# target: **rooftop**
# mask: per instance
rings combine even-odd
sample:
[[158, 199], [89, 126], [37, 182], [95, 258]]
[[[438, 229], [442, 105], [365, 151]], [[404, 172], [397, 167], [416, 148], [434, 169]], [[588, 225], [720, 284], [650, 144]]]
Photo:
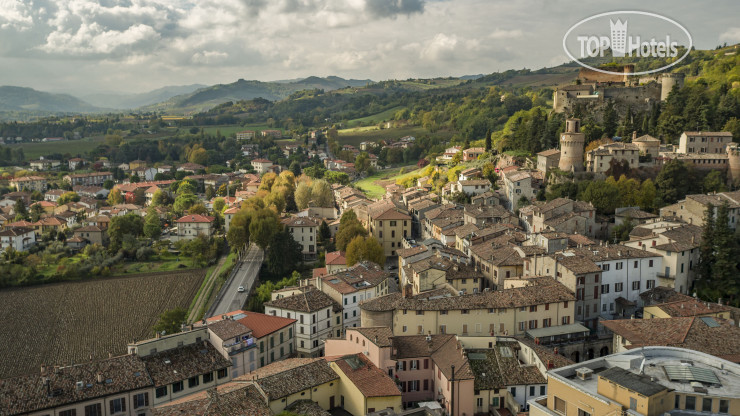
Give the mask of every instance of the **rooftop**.
[[393, 336], [391, 329], [387, 327], [359, 327], [355, 328], [348, 328], [348, 330], [356, 331], [375, 344], [379, 347], [386, 347], [391, 346], [391, 339]]
[[339, 379], [339, 377], [323, 358], [294, 358], [278, 361], [234, 379], [236, 381], [254, 381], [268, 397], [270, 401], [291, 395], [310, 388]]
[[363, 354], [355, 354], [342, 357], [333, 361], [361, 393], [366, 397], [376, 397], [399, 396], [402, 394], [396, 384], [386, 373], [377, 367]]
[[521, 365], [516, 352], [520, 349], [518, 342], [509, 342], [505, 341], [496, 343], [491, 349], [472, 349], [467, 351], [471, 369], [475, 375], [474, 390], [484, 390], [506, 388], [506, 386], [540, 384], [547, 384], [546, 379], [537, 367], [533, 365]]
[[341, 306], [334, 301], [330, 296], [319, 290], [316, 289], [312, 290], [308, 290], [298, 294], [269, 301], [264, 304], [267, 307], [271, 307], [306, 313], [310, 313], [322, 310], [326, 308], [332, 307], [334, 311], [341, 311]]
[[352, 293], [361, 290], [374, 287], [386, 280], [390, 275], [376, 264], [371, 262], [364, 261], [349, 268], [321, 277], [322, 283], [330, 286], [342, 294]]
[[270, 416], [272, 413], [259, 392], [255, 386], [230, 382], [208, 390], [193, 394], [154, 409], [153, 414], [157, 416], [240, 416], [244, 415], [257, 416]]
[[231, 361], [226, 359], [209, 343], [205, 342], [192, 344], [142, 357], [150, 376], [156, 386], [168, 385], [198, 375], [216, 371], [231, 366]]
[[236, 310], [223, 315], [210, 318], [207, 321], [209, 325], [223, 319], [224, 316], [228, 318], [232, 316], [234, 320], [242, 324], [252, 330], [252, 336], [256, 338], [261, 338], [295, 323], [295, 319], [284, 318], [253, 312], [248, 312], [241, 310]]

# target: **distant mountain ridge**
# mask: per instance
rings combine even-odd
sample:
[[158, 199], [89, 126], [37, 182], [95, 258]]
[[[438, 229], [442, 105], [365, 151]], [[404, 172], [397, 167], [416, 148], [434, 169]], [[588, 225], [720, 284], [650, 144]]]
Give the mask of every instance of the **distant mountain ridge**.
[[102, 112], [106, 109], [97, 107], [80, 99], [68, 94], [57, 94], [39, 91], [27, 87], [7, 86], [0, 86], [0, 111], [32, 112], [41, 113], [87, 113]]
[[91, 94], [80, 97], [95, 106], [106, 108], [125, 109], [133, 109], [165, 101], [175, 96], [186, 94], [208, 86], [201, 84], [190, 84], [192, 85], [172, 86], [167, 86], [143, 93], [133, 94], [109, 93], [103, 93]]
[[219, 84], [199, 89], [191, 93], [179, 95], [162, 102], [142, 107], [141, 110], [148, 111], [152, 110], [163, 111], [203, 111], [229, 101], [248, 100], [256, 98], [262, 98], [273, 101], [284, 99], [297, 91], [313, 89], [322, 89], [326, 91], [349, 87], [360, 87], [372, 82], [372, 80], [345, 79], [335, 76], [321, 77], [311, 76], [304, 79], [268, 82], [240, 79], [234, 83], [226, 84]]

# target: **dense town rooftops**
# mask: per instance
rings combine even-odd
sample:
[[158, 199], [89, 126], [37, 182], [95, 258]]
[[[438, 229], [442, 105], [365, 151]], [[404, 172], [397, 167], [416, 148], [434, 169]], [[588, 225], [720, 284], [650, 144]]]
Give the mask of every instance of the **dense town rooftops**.
[[332, 252], [326, 253], [325, 258], [325, 265], [346, 265], [345, 252], [341, 251], [336, 251]]
[[154, 409], [152, 413], [156, 416], [240, 416], [244, 415], [257, 416], [270, 416], [272, 413], [259, 392], [255, 386], [231, 382], [208, 390], [193, 394]]
[[367, 300], [360, 304], [361, 309], [369, 311], [420, 310], [428, 311], [443, 310], [481, 309], [497, 309], [512, 308], [550, 303], [557, 303], [576, 300], [574, 294], [563, 285], [550, 278], [534, 279], [533, 285], [497, 291], [483, 292], [453, 296], [446, 296], [426, 299], [418, 297], [405, 298], [399, 292]]
[[672, 318], [646, 319], [637, 319], [606, 321], [601, 322], [604, 326], [631, 343], [627, 348], [636, 348], [644, 346], [668, 346], [686, 348], [702, 352], [735, 362], [740, 362], [740, 329], [727, 320], [710, 317], [676, 317]]
[[731, 311], [731, 308], [725, 305], [721, 305], [716, 303], [703, 302], [697, 299], [689, 298], [690, 299], [680, 300], [652, 305], [656, 308], [658, 308], [671, 317], [680, 317], [695, 316], [709, 314], [713, 314], [721, 312], [727, 312]]
[[[107, 396], [152, 387], [154, 383], [148, 372], [144, 362], [138, 356], [127, 355], [94, 362], [56, 368], [46, 367], [42, 373], [0, 380], [0, 408], [3, 414], [13, 415], [39, 411], [74, 403]], [[76, 382], [82, 382], [83, 387], [78, 390]]]
[[330, 296], [319, 290], [315, 289], [305, 291], [302, 293], [265, 302], [264, 306], [294, 311], [298, 312], [311, 313], [330, 307], [336, 312], [341, 311], [341, 306], [334, 301]]
[[333, 361], [359, 391], [366, 397], [400, 396], [401, 393], [394, 381], [362, 354], [355, 354], [341, 357]]
[[293, 358], [278, 361], [234, 379], [236, 381], [253, 381], [267, 396], [270, 401], [291, 395], [313, 387], [340, 379], [337, 374], [323, 358]]
[[175, 382], [185, 380], [191, 377], [230, 367], [232, 361], [225, 359], [209, 342], [204, 342], [184, 346], [146, 356], [141, 358], [144, 362], [153, 382], [157, 386], [169, 385]]

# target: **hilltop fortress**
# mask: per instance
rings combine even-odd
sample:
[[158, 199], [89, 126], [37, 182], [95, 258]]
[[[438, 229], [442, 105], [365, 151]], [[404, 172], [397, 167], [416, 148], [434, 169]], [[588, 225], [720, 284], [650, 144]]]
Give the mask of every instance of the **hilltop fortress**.
[[613, 74], [608, 74], [581, 67], [577, 80], [578, 84], [558, 88], [554, 94], [553, 108], [555, 112], [572, 113], [576, 107], [580, 106], [591, 112], [602, 108], [610, 101], [614, 102], [618, 113], [623, 114], [629, 106], [634, 111], [647, 111], [656, 103], [665, 100], [674, 86], [682, 87], [684, 80], [683, 75], [668, 73], [639, 77], [626, 75], [634, 72], [634, 65], [630, 64], [620, 67], [614, 67]]

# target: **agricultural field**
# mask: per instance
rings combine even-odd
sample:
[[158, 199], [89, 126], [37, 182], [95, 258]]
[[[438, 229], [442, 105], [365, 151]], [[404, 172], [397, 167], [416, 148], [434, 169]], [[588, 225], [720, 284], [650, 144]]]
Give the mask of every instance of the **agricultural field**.
[[346, 124], [347, 126], [352, 127], [362, 124], [376, 124], [383, 121], [390, 120], [394, 117], [395, 113], [404, 108], [402, 106], [397, 106], [379, 113], [368, 116], [347, 121]]
[[224, 137], [230, 137], [231, 135], [241, 131], [248, 130], [254, 130], [258, 132], [262, 130], [271, 129], [265, 125], [248, 125], [244, 126], [238, 125], [221, 125], [219, 126], [198, 126], [203, 129], [206, 134], [215, 134], [218, 130]]
[[103, 143], [103, 136], [93, 136], [76, 140], [53, 142], [34, 142], [14, 144], [8, 146], [14, 148], [19, 147], [23, 149], [26, 159], [37, 159], [41, 156], [55, 153], [66, 154], [64, 153], [81, 154], [90, 151], [99, 145]]
[[355, 182], [355, 187], [365, 193], [370, 199], [377, 199], [382, 197], [386, 193], [385, 186], [386, 185], [393, 182], [394, 184], [396, 179], [403, 176], [404, 177], [414, 173], [410, 172], [401, 175], [399, 170], [404, 169], [405, 171], [412, 170], [417, 167], [414, 165], [410, 165], [410, 166], [388, 169], [380, 171], [376, 174]]
[[107, 358], [108, 354], [119, 355], [126, 353], [128, 343], [153, 336], [151, 329], [165, 310], [181, 307], [187, 309], [200, 286], [205, 274], [205, 269], [187, 271], [143, 274], [127, 277], [113, 278], [47, 285], [0, 291], [0, 318], [4, 324], [0, 330], [0, 358], [0, 379], [39, 371], [41, 363], [49, 365], [68, 365], [94, 359]]
[[348, 129], [343, 129], [338, 131], [338, 142], [341, 144], [350, 144], [356, 146], [363, 141], [372, 141], [376, 142], [380, 140], [391, 139], [397, 139], [409, 135], [418, 137], [423, 135], [434, 136], [438, 136], [448, 140], [456, 132], [448, 131], [440, 131], [431, 133], [422, 127], [418, 126], [408, 126], [386, 129], [380, 129], [376, 126], [363, 127]]

